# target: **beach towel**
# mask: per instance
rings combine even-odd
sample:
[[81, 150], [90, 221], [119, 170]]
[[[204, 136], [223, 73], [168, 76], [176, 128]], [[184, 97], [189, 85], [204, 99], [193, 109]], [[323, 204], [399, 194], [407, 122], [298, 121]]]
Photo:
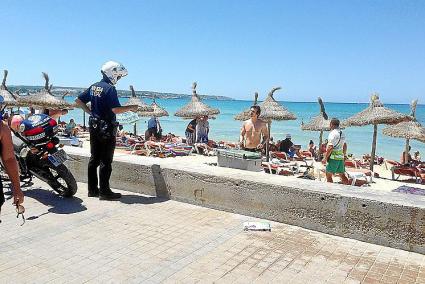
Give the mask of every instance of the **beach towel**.
[[399, 187], [398, 188], [393, 190], [393, 192], [396, 192], [409, 194], [420, 195], [425, 196], [425, 189], [413, 187], [405, 185]]

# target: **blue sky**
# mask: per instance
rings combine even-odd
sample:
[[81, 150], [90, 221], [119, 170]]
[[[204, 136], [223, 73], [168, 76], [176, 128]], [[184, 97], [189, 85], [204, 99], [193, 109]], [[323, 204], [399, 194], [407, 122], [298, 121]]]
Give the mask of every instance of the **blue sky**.
[[100, 78], [99, 69], [103, 62], [111, 59], [121, 61], [129, 71], [129, 76], [119, 81], [118, 88], [126, 90], [131, 83], [138, 90], [148, 90], [164, 92], [189, 93], [192, 81], [198, 81], [198, 89], [201, 94], [222, 95], [242, 99], [252, 99], [254, 91], [259, 91], [261, 100], [273, 86], [282, 86], [284, 90], [275, 95], [278, 100], [301, 101], [315, 101], [317, 96], [322, 96], [325, 101], [350, 102], [366, 102], [373, 91], [378, 91], [384, 103], [408, 103], [415, 98], [423, 98], [425, 93], [425, 1], [273, 1], [229, 0], [193, 1], [184, 0], [174, 1], [153, 0], [149, 1], [93, 1], [83, 0], [63, 1], [3, 0], [0, 11], [1, 35], [0, 68], [9, 70], [9, 84], [42, 85], [41, 71], [48, 72], [55, 86], [88, 86]]

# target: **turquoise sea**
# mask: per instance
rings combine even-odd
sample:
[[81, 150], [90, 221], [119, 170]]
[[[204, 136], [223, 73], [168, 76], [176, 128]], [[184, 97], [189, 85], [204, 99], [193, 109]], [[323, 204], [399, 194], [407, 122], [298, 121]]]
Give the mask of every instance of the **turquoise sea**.
[[[302, 144], [305, 148], [311, 138], [318, 145], [319, 132], [302, 131], [300, 127], [302, 121], [307, 122], [313, 116], [317, 115], [319, 111], [319, 107], [317, 102], [284, 102], [283, 100], [282, 104], [292, 112], [295, 113], [298, 119], [293, 121], [276, 121], [272, 122], [271, 130], [272, 136], [275, 141], [284, 139], [285, 134], [290, 133], [295, 144]], [[232, 119], [236, 114], [248, 108], [252, 103], [252, 101], [231, 100], [227, 101], [209, 100], [203, 100], [206, 104], [220, 109], [221, 112], [216, 119], [210, 119], [210, 137], [215, 140], [236, 141], [239, 139], [239, 133], [242, 122]], [[184, 136], [184, 131], [188, 121], [174, 116], [173, 114], [181, 107], [187, 103], [190, 99], [168, 99], [166, 100], [157, 100], [158, 104], [165, 108], [170, 113], [169, 117], [159, 118], [164, 132], [165, 133], [171, 132], [178, 135]], [[370, 153], [372, 140], [373, 126], [366, 126], [364, 127], [352, 127], [345, 129], [348, 145], [348, 152], [358, 156], [364, 153]], [[378, 139], [377, 154], [392, 159], [399, 160], [401, 152], [403, 151], [405, 140], [382, 135], [382, 130], [385, 126], [381, 124], [378, 128]], [[329, 116], [344, 119], [362, 110], [369, 105], [365, 103], [325, 103], [326, 110]], [[61, 119], [67, 122], [73, 117], [77, 123], [83, 123], [83, 113], [81, 109], [74, 109]], [[386, 104], [385, 106], [403, 113], [410, 113], [410, 106], [402, 104]], [[412, 151], [419, 150], [422, 157], [425, 157], [425, 144], [417, 141], [411, 141]], [[419, 122], [425, 125], [425, 105], [418, 105], [416, 115]], [[147, 120], [150, 118], [143, 118], [137, 123], [138, 133], [144, 133], [147, 127]], [[133, 125], [124, 125], [125, 129], [129, 131], [133, 131]], [[127, 98], [120, 98], [121, 103], [127, 102]], [[147, 104], [152, 102], [148, 99], [143, 99]], [[75, 99], [69, 96], [67, 100], [72, 101]], [[323, 136], [327, 138], [327, 133]]]

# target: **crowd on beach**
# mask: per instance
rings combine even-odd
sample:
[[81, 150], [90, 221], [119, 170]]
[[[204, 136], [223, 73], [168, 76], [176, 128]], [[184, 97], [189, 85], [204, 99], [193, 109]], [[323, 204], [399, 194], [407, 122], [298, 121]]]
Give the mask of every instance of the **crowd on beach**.
[[[280, 140], [268, 136], [267, 122], [257, 118], [261, 112], [260, 106], [255, 105], [250, 108], [251, 118], [242, 123], [239, 142], [223, 141], [215, 141], [209, 137], [210, 128], [208, 115], [198, 116], [188, 122], [184, 137], [169, 132], [164, 134], [159, 118], [154, 116], [147, 121], [147, 128], [143, 136], [125, 131], [123, 125], [118, 125], [116, 144], [117, 148], [128, 153], [133, 154], [165, 158], [166, 157], [185, 156], [195, 153], [208, 156], [216, 156], [219, 149], [241, 150], [251, 152], [256, 152], [265, 157], [267, 146], [270, 162], [263, 161], [263, 167], [265, 171], [281, 174], [293, 175], [295, 171], [285, 170], [296, 162], [302, 162], [311, 161], [328, 163], [327, 150], [332, 145], [327, 138], [318, 146], [311, 140], [303, 147], [301, 143], [294, 142], [290, 133], [285, 134]], [[67, 122], [60, 119], [69, 112], [65, 109], [59, 110], [40, 109], [35, 111], [31, 109], [30, 114], [37, 113], [47, 114], [58, 121], [58, 134], [64, 137], [76, 137], [82, 139], [89, 137], [86, 127], [76, 124], [72, 118]], [[391, 166], [404, 167], [404, 173], [408, 175], [418, 175], [422, 180], [424, 164], [421, 160], [419, 151], [415, 151], [413, 156], [408, 152], [402, 151], [400, 161], [388, 160]], [[358, 172], [361, 168], [365, 174], [372, 175], [367, 169], [370, 162], [370, 155], [366, 154], [359, 159], [343, 152], [344, 167], [338, 169], [344, 173], [339, 176], [343, 184], [351, 184], [352, 179], [347, 174], [345, 168], [353, 166]], [[9, 125], [16, 128], [16, 122], [6, 112], [2, 119], [9, 121]], [[375, 157], [375, 163], [379, 165], [384, 163], [384, 157]], [[334, 171], [332, 175], [328, 175], [327, 180], [333, 182], [332, 176], [339, 173]]]
[[[325, 161], [328, 147], [333, 144], [327, 139], [317, 146], [312, 139], [303, 147], [301, 143], [296, 143], [289, 132], [282, 139], [268, 138], [267, 123], [255, 115], [262, 110], [257, 106], [252, 106], [251, 111], [251, 118], [242, 123], [239, 142], [223, 141], [215, 141], [209, 137], [210, 128], [208, 115], [199, 116], [189, 121], [183, 137], [170, 132], [165, 134], [158, 117], [151, 117], [147, 122], [147, 128], [144, 135], [138, 135], [124, 130], [123, 124], [118, 126], [117, 137], [117, 148], [128, 153], [147, 156], [164, 157], [186, 156], [195, 153], [208, 156], [216, 156], [219, 149], [241, 150], [251, 152], [256, 152], [265, 157], [267, 144], [270, 160], [262, 162], [265, 171], [275, 173], [280, 170], [280, 174], [294, 175], [294, 171], [284, 170], [297, 162], [320, 162]], [[352, 180], [346, 172], [347, 167], [349, 172], [351, 167], [368, 175], [373, 175], [367, 168], [370, 162], [370, 155], [366, 154], [357, 159], [351, 154], [343, 153], [344, 167], [339, 171], [343, 171], [343, 175], [339, 175], [341, 182], [347, 184], [351, 184]], [[87, 129], [75, 123], [74, 119], [70, 119], [69, 122], [60, 121], [61, 116], [67, 114], [66, 109], [49, 114], [59, 121], [59, 133], [66, 137], [78, 137], [82, 139], [88, 137]], [[419, 169], [417, 173], [413, 170], [412, 174], [422, 174], [423, 164], [419, 151], [415, 151], [412, 157], [410, 150], [407, 156], [405, 152], [401, 153], [400, 161], [389, 161], [390, 165], [394, 166]], [[384, 157], [375, 157], [375, 164], [380, 165], [384, 163]], [[334, 171], [327, 179], [333, 183], [332, 175], [339, 173]], [[358, 182], [362, 185], [367, 182]]]

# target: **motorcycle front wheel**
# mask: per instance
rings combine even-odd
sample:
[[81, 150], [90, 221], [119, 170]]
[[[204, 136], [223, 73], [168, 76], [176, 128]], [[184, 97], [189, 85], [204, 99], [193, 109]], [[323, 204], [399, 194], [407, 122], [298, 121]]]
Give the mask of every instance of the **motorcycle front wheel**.
[[74, 177], [67, 167], [63, 163], [57, 167], [49, 166], [49, 169], [54, 179], [53, 181], [48, 183], [54, 190], [62, 196], [67, 197], [72, 197], [77, 191], [77, 183]]

